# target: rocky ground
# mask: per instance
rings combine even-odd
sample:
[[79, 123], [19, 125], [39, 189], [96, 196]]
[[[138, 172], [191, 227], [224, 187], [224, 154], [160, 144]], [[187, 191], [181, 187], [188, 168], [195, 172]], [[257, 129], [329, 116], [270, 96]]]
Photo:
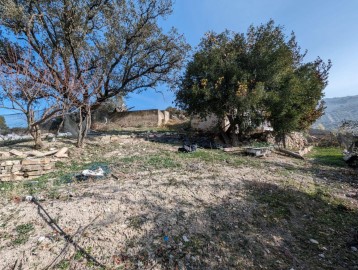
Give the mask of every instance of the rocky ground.
[[[261, 159], [242, 155], [240, 151], [234, 152], [200, 149], [193, 153], [177, 153], [178, 145], [154, 142], [126, 135], [93, 138], [84, 150], [74, 148], [70, 139], [61, 139], [51, 143], [51, 147], [69, 147], [69, 158], [56, 163], [56, 172], [27, 182], [15, 183], [0, 182], [0, 269], [358, 269], [358, 200], [358, 171], [346, 167], [338, 161], [329, 165], [322, 159], [316, 159], [314, 154], [305, 160], [299, 160], [273, 153]], [[74, 242], [83, 248], [85, 252], [75, 248], [55, 229], [46, 223], [45, 213], [32, 202], [22, 201], [25, 195], [33, 195], [40, 199], [40, 203], [53, 219]], [[84, 179], [78, 176], [84, 168], [94, 169], [102, 167], [107, 175], [101, 179]], [[16, 145], [17, 149], [29, 148], [29, 143]], [[85, 255], [90, 254], [94, 260]]]

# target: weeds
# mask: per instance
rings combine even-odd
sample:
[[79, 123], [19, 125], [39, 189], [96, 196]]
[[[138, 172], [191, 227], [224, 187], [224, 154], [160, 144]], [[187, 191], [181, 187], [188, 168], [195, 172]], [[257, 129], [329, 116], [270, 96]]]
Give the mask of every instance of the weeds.
[[25, 223], [27, 224], [22, 224], [17, 226], [15, 229], [17, 233], [17, 235], [13, 242], [14, 245], [19, 245], [23, 244], [27, 242], [29, 237], [29, 233], [34, 230], [33, 224], [29, 223]]
[[58, 263], [55, 267], [55, 268], [63, 270], [65, 270], [69, 269], [70, 265], [70, 262], [67, 260], [62, 260], [62, 261]]

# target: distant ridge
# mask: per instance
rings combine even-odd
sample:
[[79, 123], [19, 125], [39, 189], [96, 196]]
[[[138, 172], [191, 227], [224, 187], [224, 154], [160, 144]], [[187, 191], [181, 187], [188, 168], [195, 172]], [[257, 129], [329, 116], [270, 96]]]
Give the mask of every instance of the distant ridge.
[[358, 121], [358, 95], [353, 96], [342, 97], [332, 98], [324, 98], [326, 108], [325, 113], [321, 118], [316, 121], [312, 127], [315, 128], [323, 128], [327, 130], [335, 130], [339, 128], [343, 120], [354, 120]]

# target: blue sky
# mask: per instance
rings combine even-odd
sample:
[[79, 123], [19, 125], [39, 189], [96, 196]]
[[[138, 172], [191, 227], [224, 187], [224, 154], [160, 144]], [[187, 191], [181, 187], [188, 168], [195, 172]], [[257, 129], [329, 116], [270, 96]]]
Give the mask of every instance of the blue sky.
[[[288, 35], [294, 30], [298, 43], [303, 50], [308, 49], [306, 61], [314, 60], [319, 55], [323, 60], [331, 59], [333, 63], [329, 79], [329, 84], [325, 91], [326, 98], [335, 97], [358, 95], [358, 0], [245, 0], [176, 0], [173, 9], [173, 13], [167, 20], [162, 23], [163, 28], [167, 29], [173, 26], [186, 37], [188, 43], [195, 49], [206, 31], [212, 30], [216, 32], [221, 32], [226, 29], [238, 32], [245, 32], [251, 24], [257, 25], [267, 22], [271, 17], [278, 24], [284, 26]], [[155, 108], [164, 109], [172, 104], [175, 95], [164, 87], [156, 89], [163, 92], [159, 94], [154, 91], [143, 92], [139, 95], [134, 94], [127, 101], [128, 106], [137, 110]]]

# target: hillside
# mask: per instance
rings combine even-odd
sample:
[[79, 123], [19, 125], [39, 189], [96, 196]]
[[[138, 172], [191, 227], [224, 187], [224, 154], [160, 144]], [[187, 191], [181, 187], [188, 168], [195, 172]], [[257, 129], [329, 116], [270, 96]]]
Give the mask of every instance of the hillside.
[[326, 130], [333, 130], [338, 128], [341, 124], [343, 120], [358, 120], [358, 95], [354, 96], [351, 96], [335, 98], [327, 98], [323, 100], [326, 102], [326, 107], [325, 114], [312, 126], [315, 128], [319, 128], [322, 124]]

